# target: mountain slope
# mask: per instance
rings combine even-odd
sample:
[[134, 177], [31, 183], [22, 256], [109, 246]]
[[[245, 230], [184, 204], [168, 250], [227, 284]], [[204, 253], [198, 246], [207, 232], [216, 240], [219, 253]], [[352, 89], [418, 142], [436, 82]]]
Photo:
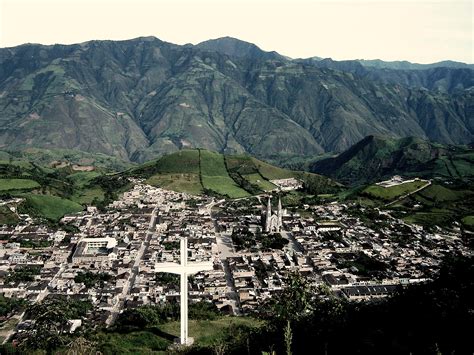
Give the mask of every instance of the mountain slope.
[[378, 137], [368, 136], [344, 152], [334, 157], [317, 161], [310, 166], [311, 171], [326, 175], [347, 183], [358, 184], [376, 181], [396, 174], [417, 176], [430, 178], [437, 177], [460, 179], [472, 179], [474, 175], [474, 150], [465, 146], [446, 146], [432, 143], [411, 137], [400, 139], [389, 139]]
[[329, 178], [315, 174], [279, 168], [248, 155], [225, 155], [201, 149], [185, 149], [178, 152], [172, 153], [128, 170], [124, 174], [131, 177], [145, 178], [147, 183], [172, 190], [194, 194], [208, 194], [236, 198], [247, 197], [251, 195], [260, 194], [277, 188], [270, 180], [286, 178], [294, 178], [302, 180], [309, 190], [311, 184], [312, 193], [326, 193], [340, 190], [342, 186]]
[[352, 63], [338, 63], [319, 68], [316, 62], [292, 61], [272, 52], [265, 52], [248, 43], [229, 38], [208, 41], [195, 46], [178, 46], [149, 36], [125, 41], [94, 41], [73, 45], [27, 45], [0, 49], [0, 149], [18, 150], [31, 147], [48, 149], [61, 148], [113, 155], [120, 158], [141, 162], [184, 148], [200, 147], [226, 153], [247, 153], [264, 158], [276, 155], [300, 156], [314, 155], [326, 151], [343, 151], [367, 135], [374, 134], [402, 137], [412, 135], [449, 144], [469, 143], [474, 139], [474, 93], [467, 90], [474, 76], [471, 69], [451, 69], [439, 72], [437, 79], [425, 83], [418, 74], [412, 74], [415, 79], [405, 80], [406, 72], [381, 76], [359, 64], [355, 70]]

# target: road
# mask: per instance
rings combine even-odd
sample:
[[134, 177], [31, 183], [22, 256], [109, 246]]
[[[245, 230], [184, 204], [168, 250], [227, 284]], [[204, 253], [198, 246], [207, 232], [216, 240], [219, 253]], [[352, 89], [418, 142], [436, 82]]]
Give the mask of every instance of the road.
[[155, 208], [151, 215], [149, 226], [145, 239], [142, 243], [138, 251], [133, 265], [131, 269], [130, 275], [124, 284], [122, 291], [118, 298], [118, 302], [114, 305], [109, 316], [106, 321], [106, 326], [108, 327], [112, 325], [123, 308], [125, 301], [126, 297], [130, 294], [132, 288], [139, 273], [139, 265], [142, 260], [144, 255], [150, 244], [151, 239], [155, 233], [155, 229], [157, 216], [157, 209]]
[[303, 252], [303, 251], [300, 245], [298, 244], [293, 235], [291, 232], [281, 231], [280, 234], [289, 241], [288, 247], [291, 251], [298, 252]]
[[422, 190], [431, 185], [431, 180], [428, 180], [426, 184], [419, 188], [409, 193], [404, 195], [389, 203], [385, 204], [385, 207], [388, 207], [410, 196], [411, 195], [416, 193]]

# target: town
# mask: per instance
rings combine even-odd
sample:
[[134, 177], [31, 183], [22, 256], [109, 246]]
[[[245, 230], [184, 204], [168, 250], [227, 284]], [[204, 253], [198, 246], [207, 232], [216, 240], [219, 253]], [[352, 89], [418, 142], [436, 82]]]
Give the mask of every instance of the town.
[[[21, 215], [22, 221], [15, 226], [0, 226], [0, 292], [3, 296], [24, 299], [31, 303], [60, 295], [92, 302], [93, 310], [89, 316], [95, 323], [110, 326], [124, 309], [179, 300], [180, 292], [179, 277], [158, 271], [161, 263], [178, 262], [180, 257], [179, 244], [183, 236], [189, 241], [187, 258], [191, 262], [211, 261], [213, 267], [188, 278], [189, 302], [210, 301], [223, 313], [237, 315], [252, 314], [267, 300], [286, 287], [289, 273], [297, 272], [304, 276], [317, 291], [354, 301], [365, 300], [388, 296], [404, 285], [428, 281], [435, 275], [445, 254], [472, 255], [471, 251], [456, 230], [427, 230], [392, 217], [389, 211], [360, 207], [350, 203], [335, 202], [286, 208], [281, 198], [282, 191], [300, 188], [298, 184], [285, 183], [281, 189], [268, 194], [233, 200], [191, 195], [170, 191], [144, 184], [142, 180], [132, 179], [135, 186], [103, 210], [91, 207], [80, 213], [63, 216], [60, 229], [39, 223], [27, 215]], [[29, 322], [17, 313], [17, 329], [21, 330]], [[2, 202], [14, 209], [16, 199]], [[2, 336], [7, 340], [15, 331], [14, 327]]]

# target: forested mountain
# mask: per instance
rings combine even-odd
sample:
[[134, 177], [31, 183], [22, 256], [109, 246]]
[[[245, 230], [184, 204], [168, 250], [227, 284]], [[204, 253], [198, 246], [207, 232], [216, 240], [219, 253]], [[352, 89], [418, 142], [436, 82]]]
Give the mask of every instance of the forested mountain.
[[447, 146], [426, 141], [418, 138], [410, 137], [399, 139], [392, 139], [381, 137], [368, 136], [342, 153], [334, 157], [319, 160], [309, 166], [309, 170], [332, 177], [349, 184], [360, 184], [377, 181], [398, 174], [407, 176], [412, 175], [417, 177], [457, 179], [464, 180], [474, 178], [474, 148], [467, 146]]
[[415, 136], [448, 144], [464, 144], [474, 140], [474, 70], [467, 68], [432, 68], [425, 70], [399, 70], [370, 68], [355, 61], [339, 62], [328, 60], [292, 60], [273, 52], [265, 52], [252, 44], [229, 38], [207, 41], [200, 44], [179, 46], [150, 36], [124, 41], [92, 41], [79, 44], [47, 46], [32, 44], [0, 49], [0, 149], [17, 150], [29, 147], [74, 149], [96, 153], [102, 153], [133, 161], [144, 161], [171, 151], [189, 147], [199, 147], [226, 153], [249, 153], [263, 158], [278, 154], [284, 156], [306, 156], [331, 151], [343, 151], [370, 134], [396, 137]]

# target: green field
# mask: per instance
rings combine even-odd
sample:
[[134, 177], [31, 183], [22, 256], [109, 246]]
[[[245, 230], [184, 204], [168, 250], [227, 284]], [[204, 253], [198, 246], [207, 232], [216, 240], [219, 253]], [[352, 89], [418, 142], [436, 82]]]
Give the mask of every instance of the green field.
[[152, 176], [145, 181], [148, 184], [170, 190], [175, 191], [198, 195], [203, 193], [202, 186], [198, 174], [187, 173], [189, 174], [156, 174]]
[[75, 191], [73, 195], [69, 198], [73, 201], [82, 205], [91, 205], [94, 200], [99, 201], [100, 201], [104, 200], [105, 194], [103, 190], [99, 187], [91, 187], [89, 188], [85, 188]]
[[33, 189], [38, 187], [40, 186], [36, 181], [29, 179], [0, 179], [0, 191], [17, 190]]
[[[98, 348], [104, 355], [113, 354], [168, 354], [168, 348], [173, 342], [174, 338], [179, 336], [180, 332], [180, 322], [174, 321], [146, 329], [126, 332], [102, 332], [97, 334], [94, 340], [98, 343]], [[221, 317], [215, 320], [189, 320], [189, 336], [194, 338], [195, 347], [210, 346], [221, 343], [227, 337], [232, 336], [230, 328], [234, 326], [246, 326], [250, 328], [257, 328], [262, 326], [264, 322], [248, 317]]]
[[416, 181], [402, 184], [390, 187], [387, 188], [375, 185], [372, 185], [363, 190], [363, 194], [373, 198], [382, 200], [386, 201], [390, 201], [403, 196], [418, 189], [426, 184], [426, 181], [420, 181]]
[[423, 198], [435, 202], [454, 201], [458, 200], [464, 196], [465, 196], [465, 192], [461, 191], [457, 191], [450, 189], [438, 184], [433, 184], [416, 194]]
[[282, 179], [288, 178], [295, 177], [295, 172], [277, 167], [264, 162], [254, 158], [252, 158], [253, 161], [258, 170], [263, 177], [269, 180]]
[[67, 179], [76, 186], [79, 187], [83, 187], [88, 184], [95, 178], [101, 175], [102, 174], [96, 171], [84, 171], [82, 172], [78, 172], [68, 175]]
[[79, 204], [70, 200], [54, 196], [46, 195], [26, 194], [22, 196], [26, 199], [22, 206], [28, 213], [56, 221], [63, 217], [66, 214], [78, 212], [83, 210], [83, 207]]
[[181, 151], [165, 156], [159, 159], [158, 169], [157, 172], [162, 173], [192, 173], [199, 174], [199, 150], [181, 150]]
[[234, 171], [242, 175], [254, 174], [259, 172], [255, 165], [254, 161], [250, 156], [244, 155], [229, 155], [225, 157], [228, 171]]
[[441, 225], [445, 225], [451, 221], [455, 218], [455, 214], [449, 210], [441, 209], [433, 209], [426, 212], [416, 212], [410, 215], [403, 218], [404, 221], [408, 223], [412, 223], [425, 226]]
[[243, 175], [244, 178], [252, 184], [254, 184], [264, 191], [270, 191], [276, 188], [276, 186], [265, 179], [258, 173], [253, 173], [255, 174], [251, 174]]
[[226, 195], [230, 198], [239, 198], [251, 196], [248, 192], [239, 187], [234, 181], [234, 180], [227, 176], [208, 176], [202, 175], [202, 182], [205, 188], [213, 191], [219, 194], [224, 196]]
[[248, 192], [239, 187], [229, 175], [226, 168], [223, 155], [213, 152], [202, 150], [201, 153], [201, 175], [203, 187], [222, 195], [226, 195], [232, 198], [237, 198], [251, 196]]

